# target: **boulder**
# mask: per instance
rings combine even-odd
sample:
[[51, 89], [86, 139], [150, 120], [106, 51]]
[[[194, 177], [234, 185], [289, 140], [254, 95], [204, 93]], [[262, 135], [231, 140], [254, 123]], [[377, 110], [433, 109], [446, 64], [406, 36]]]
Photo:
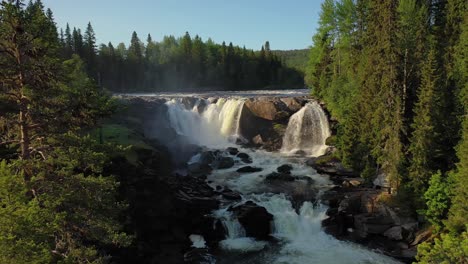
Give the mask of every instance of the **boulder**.
[[216, 154], [212, 151], [205, 151], [197, 155], [198, 157], [198, 162], [202, 164], [210, 164], [215, 160], [216, 156]]
[[259, 133], [257, 136], [256, 134], [256, 136], [252, 138], [252, 143], [258, 146], [263, 145], [264, 143], [263, 139]]
[[404, 234], [406, 233], [404, 229], [400, 226], [394, 226], [387, 230], [383, 233], [384, 236], [393, 240], [398, 240], [396, 241], [403, 240], [406, 236], [408, 234]]
[[220, 157], [215, 161], [213, 162], [213, 166], [217, 169], [226, 169], [230, 168], [234, 166], [234, 159], [230, 157]]
[[280, 166], [277, 168], [277, 170], [279, 173], [291, 174], [291, 170], [294, 168], [289, 164], [285, 164]]
[[343, 187], [348, 188], [354, 187], [358, 187], [362, 184], [364, 183], [364, 179], [360, 178], [347, 178], [343, 181], [342, 185]]
[[240, 151], [236, 148], [232, 147], [229, 147], [225, 150], [231, 155], [237, 155], [239, 152]]
[[288, 97], [290, 98], [282, 98], [280, 99], [285, 105], [290, 112], [294, 113], [300, 110], [306, 102], [306, 101], [300, 98]]
[[382, 172], [379, 172], [373, 182], [373, 183], [375, 187], [386, 188], [390, 188], [390, 182], [386, 174]]
[[340, 160], [332, 155], [325, 155], [315, 158], [311, 158], [306, 161], [306, 165], [313, 167], [317, 172], [334, 176], [357, 177], [358, 175], [353, 171], [344, 167]]
[[241, 196], [238, 192], [233, 191], [227, 188], [223, 190], [221, 194], [223, 198], [224, 198], [228, 200], [241, 200], [242, 197]]
[[391, 228], [393, 224], [392, 220], [383, 216], [376, 216], [365, 214], [359, 214], [354, 216], [354, 224], [356, 231], [360, 233], [362, 237], [366, 237], [368, 234], [372, 234], [383, 235], [384, 232]]
[[248, 154], [244, 153], [240, 152], [242, 153], [237, 154], [237, 157], [240, 158], [243, 163], [248, 163], [248, 164], [252, 163], [252, 159], [251, 158]]
[[295, 180], [296, 178], [293, 176], [289, 174], [283, 173], [274, 172], [269, 174], [268, 174], [265, 179], [265, 181], [270, 182], [276, 181], [291, 182]]
[[291, 114], [286, 104], [277, 98], [261, 97], [260, 98], [250, 99], [245, 102], [245, 106], [252, 112], [252, 114], [263, 119], [274, 121], [283, 120], [288, 118]]
[[246, 236], [255, 238], [259, 240], [267, 240], [271, 239], [270, 235], [271, 231], [271, 222], [273, 219], [273, 215], [270, 214], [265, 208], [258, 205], [251, 201], [247, 201], [246, 203], [233, 207], [228, 210], [232, 211], [246, 231]]
[[187, 263], [215, 263], [215, 258], [214, 256], [210, 254], [209, 250], [206, 248], [194, 248], [184, 254], [184, 262]]
[[250, 173], [259, 172], [263, 170], [262, 168], [255, 167], [249, 166], [245, 166], [240, 168], [236, 171], [238, 172], [241, 173]]
[[350, 213], [357, 214], [360, 212], [361, 206], [361, 197], [358, 195], [352, 195], [354, 196], [350, 196], [340, 201], [338, 208], [338, 212]]
[[208, 174], [212, 172], [212, 168], [211, 166], [207, 164], [197, 163], [192, 163], [188, 165], [188, 171], [193, 175], [201, 175]]

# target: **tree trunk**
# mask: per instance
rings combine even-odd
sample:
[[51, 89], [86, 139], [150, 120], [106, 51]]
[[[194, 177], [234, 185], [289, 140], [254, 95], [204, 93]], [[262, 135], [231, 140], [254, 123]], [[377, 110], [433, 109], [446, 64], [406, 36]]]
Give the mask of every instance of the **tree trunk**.
[[22, 99], [21, 97], [21, 102], [19, 116], [20, 135], [21, 157], [23, 159], [29, 159], [30, 157], [30, 151], [29, 147], [30, 145], [29, 130], [27, 122], [27, 109], [28, 105], [27, 101], [25, 97], [23, 97]]

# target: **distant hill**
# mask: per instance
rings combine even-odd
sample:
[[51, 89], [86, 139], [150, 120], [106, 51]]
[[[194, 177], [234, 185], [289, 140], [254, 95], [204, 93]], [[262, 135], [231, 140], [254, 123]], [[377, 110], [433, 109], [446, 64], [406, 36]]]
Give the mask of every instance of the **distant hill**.
[[292, 67], [301, 71], [304, 72], [308, 61], [309, 59], [309, 49], [301, 49], [297, 50], [273, 50], [272, 52], [282, 59], [286, 64], [287, 66]]

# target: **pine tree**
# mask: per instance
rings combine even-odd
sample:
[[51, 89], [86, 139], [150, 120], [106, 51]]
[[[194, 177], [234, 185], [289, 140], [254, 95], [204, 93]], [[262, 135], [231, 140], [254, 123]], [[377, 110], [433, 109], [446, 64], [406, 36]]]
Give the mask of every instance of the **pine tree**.
[[409, 170], [409, 177], [412, 186], [415, 192], [415, 198], [422, 197], [428, 186], [429, 181], [436, 168], [434, 162], [434, 156], [437, 156], [436, 133], [435, 128], [438, 116], [436, 114], [438, 106], [437, 100], [440, 95], [437, 90], [439, 82], [436, 72], [437, 70], [436, 53], [433, 47], [428, 54], [426, 59], [422, 67], [422, 79], [421, 84], [418, 90], [418, 100], [414, 108], [414, 121], [412, 125], [413, 132], [410, 141], [409, 152], [411, 155]]
[[89, 22], [86, 29], [84, 36], [84, 56], [83, 58], [87, 65], [89, 75], [96, 79], [97, 79], [97, 73], [96, 75], [97, 67], [96, 63], [97, 64], [96, 60], [97, 60], [96, 42], [96, 38], [95, 33], [92, 26], [90, 22]]
[[64, 54], [65, 52], [65, 58], [69, 59], [73, 53], [74, 43], [73, 44], [73, 39], [70, 28], [69, 24], [67, 22], [65, 33], [65, 49]]

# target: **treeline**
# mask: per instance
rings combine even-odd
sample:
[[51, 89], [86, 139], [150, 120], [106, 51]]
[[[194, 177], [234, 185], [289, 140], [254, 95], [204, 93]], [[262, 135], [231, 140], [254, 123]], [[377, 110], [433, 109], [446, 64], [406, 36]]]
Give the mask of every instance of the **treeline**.
[[419, 247], [418, 260], [422, 263], [466, 263], [468, 210], [466, 206], [468, 179], [468, 82], [467, 54], [468, 50], [468, 17], [466, 0], [433, 0], [429, 1], [409, 0], [385, 0], [381, 1], [359, 0], [324, 0], [318, 31], [314, 37], [310, 60], [306, 74], [306, 81], [315, 96], [325, 101], [333, 116], [339, 120], [337, 142], [343, 162], [361, 173], [362, 177], [370, 181], [383, 172], [396, 195], [395, 199], [410, 207], [414, 215], [423, 214], [436, 229], [436, 236], [432, 243], [426, 243]]
[[0, 8], [0, 241], [0, 263], [108, 263], [110, 253], [131, 245], [132, 236], [123, 231], [125, 204], [118, 194], [119, 186], [117, 176], [109, 173], [109, 167], [114, 166], [113, 159], [123, 153], [122, 148], [109, 144], [102, 144], [86, 134], [96, 126], [101, 118], [108, 116], [115, 110], [116, 104], [109, 95], [105, 94], [87, 74], [84, 62], [77, 55], [65, 60], [60, 57], [61, 46], [51, 11], [45, 11], [41, 1], [30, 2], [25, 6], [21, 0], [1, 1]]
[[87, 64], [88, 73], [107, 89], [120, 92], [135, 92], [178, 91], [204, 89], [230, 90], [255, 89], [273, 89], [300, 88], [304, 87], [303, 73], [287, 66], [270, 49], [270, 45], [268, 41], [262, 46], [260, 51], [255, 51], [225, 43], [217, 44], [210, 39], [203, 41], [199, 36], [191, 37], [188, 32], [182, 37], [167, 36], [160, 42], [155, 42], [149, 33], [144, 44], [135, 31], [133, 32], [128, 49], [123, 42], [115, 46], [111, 43], [101, 45], [97, 47], [95, 34], [90, 22], [84, 33], [74, 27], [72, 31], [67, 23], [65, 31], [61, 30], [60, 39], [62, 54], [65, 59], [71, 58], [73, 54], [79, 55]]
[[309, 59], [309, 53], [310, 53], [309, 49], [299, 49], [295, 50], [273, 50], [273, 53], [279, 57], [287, 66], [294, 68], [302, 72], [305, 72]]

